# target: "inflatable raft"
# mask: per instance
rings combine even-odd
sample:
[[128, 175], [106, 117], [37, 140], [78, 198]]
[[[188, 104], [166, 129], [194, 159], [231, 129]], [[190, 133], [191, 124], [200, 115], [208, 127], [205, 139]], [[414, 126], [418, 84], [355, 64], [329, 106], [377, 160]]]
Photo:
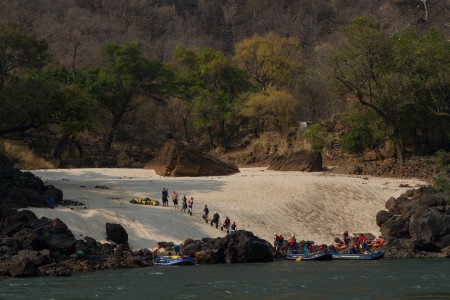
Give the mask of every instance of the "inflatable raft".
[[384, 256], [383, 252], [379, 251], [375, 251], [377, 252], [373, 252], [365, 254], [361, 253], [362, 254], [347, 254], [336, 252], [338, 253], [332, 253], [332, 256], [333, 260], [379, 260], [383, 258]]
[[196, 265], [195, 259], [189, 256], [163, 256], [161, 257], [157, 257], [154, 263], [155, 265], [168, 266], [192, 265]]
[[308, 254], [300, 253], [297, 251], [293, 250], [289, 252], [288, 252], [286, 257], [288, 260], [305, 261], [324, 261], [331, 260], [333, 259], [333, 255], [329, 252], [316, 252]]

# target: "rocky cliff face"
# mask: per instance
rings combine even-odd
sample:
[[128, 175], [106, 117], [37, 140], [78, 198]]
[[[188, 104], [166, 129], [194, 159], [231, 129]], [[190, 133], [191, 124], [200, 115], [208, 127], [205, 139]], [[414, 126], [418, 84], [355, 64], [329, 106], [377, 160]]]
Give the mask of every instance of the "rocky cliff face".
[[158, 156], [148, 164], [148, 167], [155, 169], [156, 173], [161, 176], [181, 177], [186, 176], [190, 176], [194, 177], [199, 176], [209, 176], [228, 175], [238, 173], [239, 169], [233, 165], [222, 161], [209, 155], [202, 153], [191, 147], [186, 146], [182, 143], [171, 140], [166, 143], [160, 151]]

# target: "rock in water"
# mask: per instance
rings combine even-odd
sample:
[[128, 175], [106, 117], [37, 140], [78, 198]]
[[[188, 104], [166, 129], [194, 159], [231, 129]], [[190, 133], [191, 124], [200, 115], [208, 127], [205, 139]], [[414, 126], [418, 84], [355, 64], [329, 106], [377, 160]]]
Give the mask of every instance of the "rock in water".
[[238, 173], [239, 169], [233, 165], [222, 161], [212, 156], [200, 152], [192, 147], [187, 146], [174, 140], [169, 140], [163, 147], [156, 158], [151, 161], [148, 165], [148, 167], [153, 168], [157, 174], [161, 176], [180, 177], [185, 177], [190, 176], [194, 177], [201, 176], [211, 176], [228, 175]]

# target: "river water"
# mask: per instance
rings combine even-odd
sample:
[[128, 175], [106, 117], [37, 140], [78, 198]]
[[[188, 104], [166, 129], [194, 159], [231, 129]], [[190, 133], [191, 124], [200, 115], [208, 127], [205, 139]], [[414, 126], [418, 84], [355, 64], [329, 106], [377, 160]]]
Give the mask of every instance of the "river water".
[[11, 278], [0, 280], [0, 299], [181, 299], [396, 299], [450, 299], [450, 260], [440, 259], [408, 260], [392, 260], [386, 259], [379, 261], [347, 261], [307, 262], [281, 261], [269, 263], [221, 265], [206, 265], [175, 267], [154, 267], [138, 269], [124, 269], [75, 274], [69, 277]]

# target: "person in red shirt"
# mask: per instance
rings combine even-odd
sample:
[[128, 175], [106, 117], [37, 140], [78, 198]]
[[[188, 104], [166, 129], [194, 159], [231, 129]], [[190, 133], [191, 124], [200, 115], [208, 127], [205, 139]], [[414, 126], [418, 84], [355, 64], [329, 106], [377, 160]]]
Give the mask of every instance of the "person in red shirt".
[[359, 234], [359, 236], [357, 240], [359, 242], [357, 243], [361, 245], [365, 242], [365, 238], [363, 234]]

